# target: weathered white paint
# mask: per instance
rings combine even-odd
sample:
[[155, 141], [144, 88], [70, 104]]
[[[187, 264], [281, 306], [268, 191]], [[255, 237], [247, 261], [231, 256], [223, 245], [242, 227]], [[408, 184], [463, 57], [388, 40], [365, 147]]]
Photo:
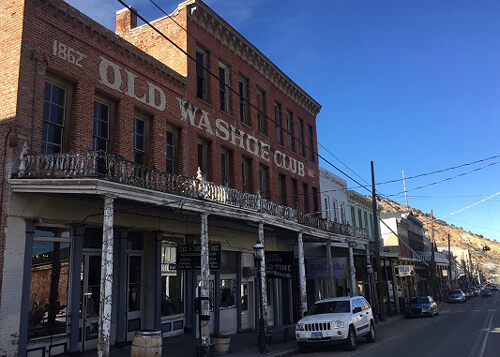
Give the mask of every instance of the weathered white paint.
[[[181, 98], [177, 98], [181, 114], [181, 119], [192, 126], [205, 131], [208, 135], [215, 136], [244, 150], [260, 159], [264, 160], [271, 164], [271, 149], [269, 144], [263, 142], [243, 131], [219, 118], [215, 120], [214, 124], [211, 123], [208, 112], [201, 109]], [[276, 149], [272, 155], [272, 162], [278, 167], [303, 177], [305, 176], [305, 167], [304, 163]], [[197, 117], [196, 113], [201, 113]], [[314, 171], [311, 176], [314, 177]]]
[[111, 328], [112, 296], [113, 272], [113, 240], [114, 218], [114, 199], [110, 197], [106, 196], [104, 200], [103, 238], [102, 248], [101, 271], [100, 305], [99, 310], [99, 324], [98, 345], [97, 349], [98, 357], [109, 357], [110, 348]]
[[[260, 275], [261, 282], [260, 286], [262, 295], [262, 301], [264, 308], [264, 319], [266, 328], [268, 324], [268, 313], [267, 308], [268, 304], [267, 303], [268, 299], [266, 285], [266, 271], [265, 256], [264, 252], [260, 265], [261, 277]], [[265, 251], [264, 230], [264, 224], [261, 222], [259, 222], [258, 227], [258, 238], [264, 247]]]
[[307, 311], [307, 300], [306, 285], [305, 262], [304, 251], [303, 240], [303, 236], [302, 232], [298, 232], [298, 247], [299, 269], [299, 285], [300, 285], [301, 317], [303, 317]]
[[[209, 301], [209, 282], [210, 278], [209, 255], [209, 247], [208, 224], [208, 213], [202, 213], [201, 216], [201, 297], [201, 316], [210, 316]], [[203, 319], [200, 321], [201, 327], [201, 345], [205, 346], [209, 346], [210, 342], [210, 320]]]
[[354, 262], [353, 248], [354, 244], [350, 243], [349, 244], [349, 249], [348, 247], [349, 253], [349, 279], [350, 291], [352, 292], [348, 295], [353, 296], [357, 295], [356, 276], [356, 272]]

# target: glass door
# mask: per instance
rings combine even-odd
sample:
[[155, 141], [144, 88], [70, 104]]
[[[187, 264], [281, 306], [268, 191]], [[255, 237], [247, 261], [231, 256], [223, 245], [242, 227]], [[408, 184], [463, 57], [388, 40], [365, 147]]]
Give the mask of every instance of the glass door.
[[240, 291], [241, 299], [241, 329], [244, 330], [249, 329], [253, 327], [252, 321], [253, 311], [251, 304], [252, 299], [249, 298], [253, 295], [253, 287], [251, 283], [241, 283], [241, 293]]
[[83, 253], [81, 272], [80, 320], [81, 338], [81, 350], [84, 351], [95, 349], [97, 348], [99, 317], [100, 284], [101, 272], [101, 254], [96, 252], [94, 253]]
[[128, 277], [127, 309], [127, 340], [131, 342], [136, 331], [142, 328], [143, 322], [144, 300], [144, 288], [143, 265], [143, 255], [139, 253], [128, 253]]

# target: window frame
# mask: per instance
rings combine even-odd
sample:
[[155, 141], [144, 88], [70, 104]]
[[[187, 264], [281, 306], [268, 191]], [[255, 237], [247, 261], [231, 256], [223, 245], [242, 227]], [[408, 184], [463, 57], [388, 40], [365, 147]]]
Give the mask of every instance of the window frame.
[[303, 202], [303, 209], [305, 213], [309, 213], [310, 209], [309, 204], [309, 197], [308, 184], [304, 182], [302, 184]]
[[287, 129], [288, 145], [288, 149], [292, 152], [296, 151], [295, 150], [295, 145], [293, 135], [293, 114], [291, 111], [287, 110], [286, 114], [287, 120]]
[[[202, 175], [207, 179], [208, 179], [208, 152], [209, 146], [208, 142], [202, 139], [198, 139], [197, 146], [197, 166], [201, 171]], [[200, 159], [200, 148], [202, 148], [202, 156], [200, 161]], [[201, 164], [203, 166], [200, 166], [200, 162]]]
[[292, 178], [291, 181], [291, 190], [292, 206], [294, 209], [298, 209], [298, 205], [299, 201], [298, 196], [298, 182], [297, 180]]
[[279, 195], [278, 199], [278, 203], [281, 205], [286, 206], [287, 204], [287, 189], [286, 185], [287, 179], [286, 175], [280, 174], [278, 174], [278, 195]]
[[304, 136], [304, 120], [299, 118], [298, 123], [298, 130], [299, 148], [299, 152], [300, 156], [305, 157], [305, 153]]
[[[218, 68], [219, 72], [218, 82], [219, 84], [219, 109], [225, 113], [230, 114], [231, 110], [230, 111], [231, 106], [230, 99], [231, 98], [230, 93], [231, 93], [230, 88], [230, 67], [223, 63], [219, 62]], [[221, 78], [221, 71], [225, 71], [223, 73], [224, 78]]]
[[308, 131], [309, 151], [310, 155], [309, 160], [314, 163], [315, 162], [316, 162], [315, 158], [314, 143], [314, 130], [312, 125], [308, 125]]
[[232, 181], [231, 178], [231, 161], [232, 155], [231, 151], [228, 150], [222, 147], [221, 152], [221, 183], [223, 186], [230, 187]]
[[259, 167], [259, 186], [261, 197], [265, 199], [270, 199], [270, 193], [269, 186], [270, 182], [269, 175], [269, 167], [261, 165]]
[[257, 91], [257, 104], [256, 106], [258, 110], [257, 113], [257, 117], [258, 131], [262, 134], [267, 136], [267, 132], [266, 109], [266, 93], [264, 90], [257, 88], [256, 93]]
[[[195, 63], [196, 83], [195, 81], [196, 89], [196, 97], [201, 100], [208, 101], [209, 90], [208, 71], [207, 73], [208, 63], [208, 51], [205, 50], [198, 47], [196, 47], [195, 56]], [[198, 60], [201, 55], [201, 64]]]
[[[115, 107], [116, 103], [111, 99], [97, 94], [94, 98], [94, 106], [93, 125], [92, 148], [92, 150], [96, 151], [95, 142], [96, 138], [95, 131], [95, 119], [96, 121], [95, 112], [95, 107], [96, 103], [108, 106], [108, 130], [107, 149], [104, 151], [107, 153], [113, 153], [113, 131], [115, 111]], [[105, 138], [100, 138], [103, 139]]]
[[274, 105], [274, 110], [275, 130], [275, 135], [276, 145], [280, 145], [281, 146], [283, 145], [282, 130], [281, 115], [282, 117], [282, 107], [280, 103], [275, 102]]
[[[167, 173], [172, 174], [178, 174], [179, 170], [179, 129], [173, 127], [167, 126], [165, 133], [165, 169]], [[169, 145], [168, 141], [169, 133], [172, 133], [173, 140], [173, 144]], [[173, 154], [173, 158], [169, 158], [168, 151], [169, 146], [172, 147]], [[170, 171], [169, 167], [173, 167]]]
[[240, 102], [239, 105], [240, 117], [240, 121], [246, 124], [249, 124], [249, 114], [248, 116], [249, 107], [248, 102], [249, 104], [249, 81], [247, 78], [240, 75], [238, 83], [239, 97]]
[[[134, 112], [133, 119], [133, 163], [144, 166], [148, 166], [149, 140], [149, 135], [150, 119], [143, 114], [138, 112]], [[144, 132], [142, 136], [143, 140], [143, 148], [142, 153], [139, 148], [136, 147], [136, 142], [137, 136], [136, 127], [137, 129], [136, 122], [141, 120], [143, 123]], [[137, 162], [136, 155], [140, 155], [142, 163]]]
[[251, 160], [244, 157], [243, 156], [241, 161], [242, 177], [242, 192], [246, 193], [250, 193], [251, 191]]

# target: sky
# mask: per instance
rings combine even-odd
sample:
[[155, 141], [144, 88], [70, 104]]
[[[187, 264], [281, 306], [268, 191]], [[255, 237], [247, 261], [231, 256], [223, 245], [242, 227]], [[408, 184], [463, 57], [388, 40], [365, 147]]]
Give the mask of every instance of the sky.
[[[370, 192], [358, 184], [371, 184], [370, 161], [374, 163], [375, 179], [377, 183], [401, 179], [404, 170], [409, 205], [426, 213], [433, 209], [434, 216], [454, 225], [500, 242], [500, 2], [495, 0], [315, 0], [204, 0], [208, 5], [264, 54], [288, 76], [323, 107], [316, 119], [321, 166], [346, 180], [348, 186], [363, 194]], [[73, 6], [111, 30], [115, 31], [115, 12], [124, 7], [117, 0], [66, 0]], [[122, 0], [128, 5], [134, 6], [142, 16], [151, 21], [164, 16], [149, 0]], [[403, 183], [399, 181], [391, 184], [377, 184], [377, 193], [404, 204]], [[153, 0], [167, 13], [172, 13], [180, 1]], [[417, 175], [468, 164], [475, 163], [439, 173], [412, 178]]]

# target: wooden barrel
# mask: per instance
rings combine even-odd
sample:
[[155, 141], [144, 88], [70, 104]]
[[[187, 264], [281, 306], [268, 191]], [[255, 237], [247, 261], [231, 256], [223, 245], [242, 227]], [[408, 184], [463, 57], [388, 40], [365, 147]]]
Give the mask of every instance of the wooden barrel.
[[215, 354], [218, 356], [226, 355], [228, 352], [230, 344], [230, 337], [211, 337], [211, 341], [215, 346]]
[[162, 335], [161, 331], [155, 330], [137, 330], [132, 342], [131, 351], [131, 357], [161, 357], [162, 351]]

